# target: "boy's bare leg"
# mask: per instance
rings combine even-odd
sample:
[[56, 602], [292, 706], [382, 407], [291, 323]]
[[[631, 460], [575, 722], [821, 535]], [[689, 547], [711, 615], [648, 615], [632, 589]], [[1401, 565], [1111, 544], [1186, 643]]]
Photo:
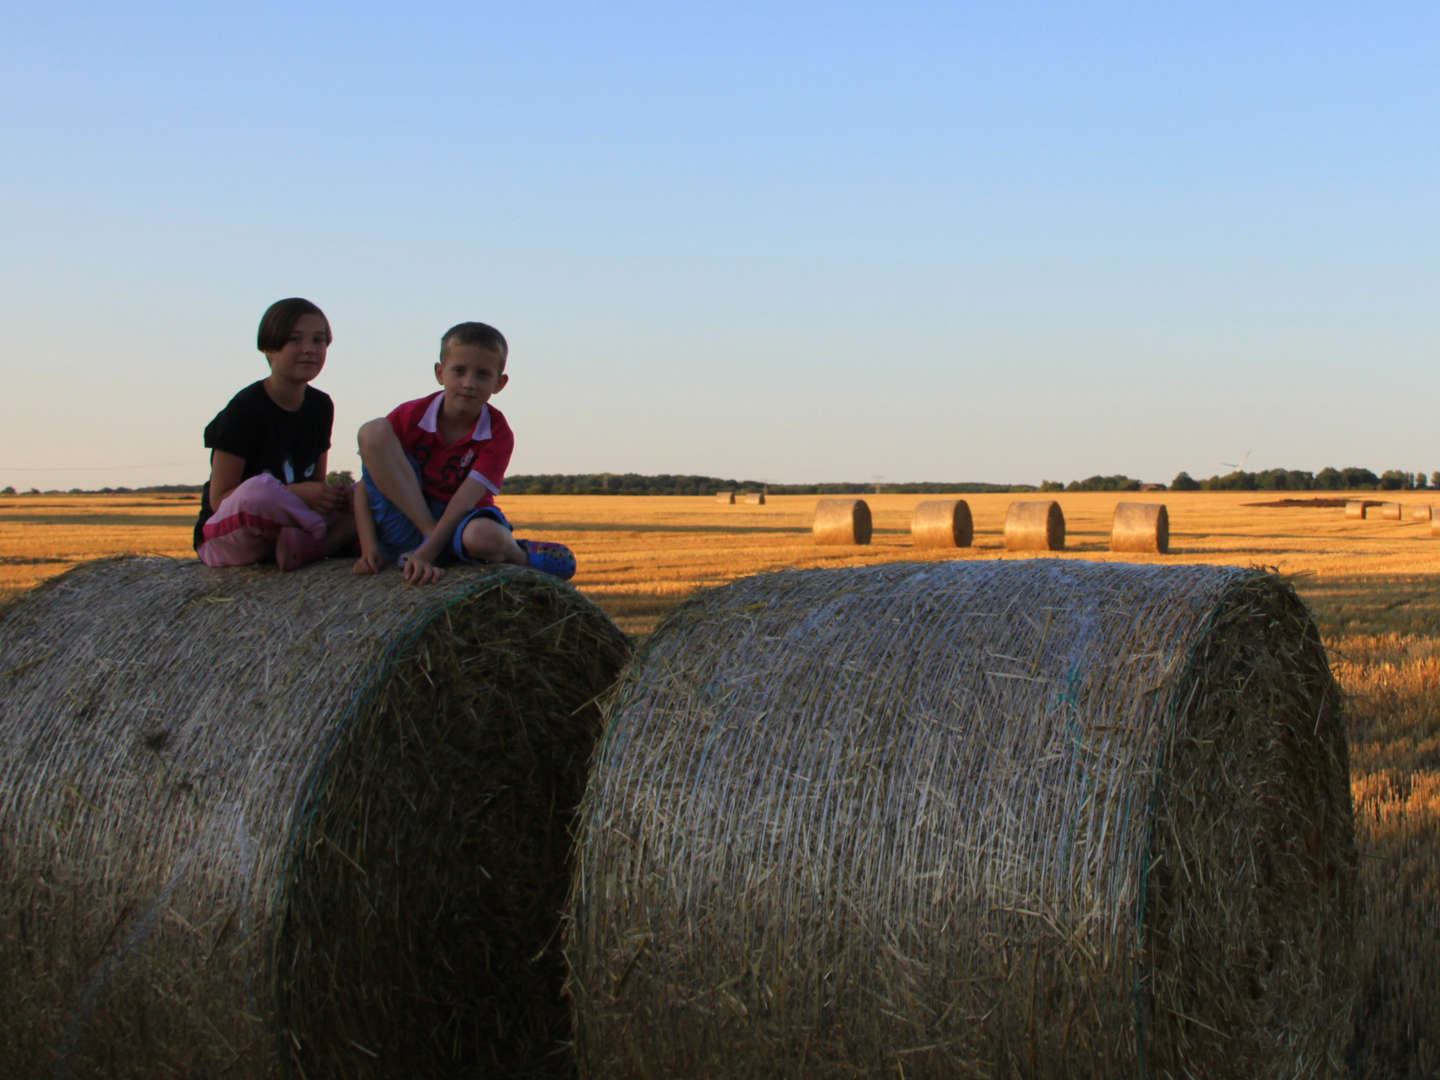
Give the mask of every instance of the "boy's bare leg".
[[381, 493], [410, 520], [423, 535], [427, 536], [436, 528], [436, 521], [430, 510], [415, 474], [413, 467], [388, 420], [381, 418], [363, 424], [357, 436], [361, 458], [372, 480]]
[[510, 563], [523, 566], [528, 565], [528, 558], [516, 542], [511, 532], [492, 519], [477, 517], [467, 524], [462, 535], [462, 542], [467, 555], [474, 559], [489, 563]]

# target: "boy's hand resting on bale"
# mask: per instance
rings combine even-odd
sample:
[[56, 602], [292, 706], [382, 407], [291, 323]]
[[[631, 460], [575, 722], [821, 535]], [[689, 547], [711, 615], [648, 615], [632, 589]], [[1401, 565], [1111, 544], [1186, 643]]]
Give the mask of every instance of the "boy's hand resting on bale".
[[413, 552], [401, 559], [401, 566], [404, 582], [408, 585], [423, 585], [437, 582], [445, 575], [445, 570], [424, 558], [419, 556], [418, 552]]

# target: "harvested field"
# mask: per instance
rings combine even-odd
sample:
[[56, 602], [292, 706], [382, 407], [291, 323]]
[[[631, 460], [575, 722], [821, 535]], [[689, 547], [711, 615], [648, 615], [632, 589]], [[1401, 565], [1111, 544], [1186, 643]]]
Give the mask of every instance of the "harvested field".
[[[1359, 856], [1358, 947], [1360, 971], [1357, 1035], [1349, 1059], [1354, 1080], [1431, 1080], [1440, 1074], [1440, 925], [1440, 521], [1346, 519], [1343, 501], [1373, 501], [1374, 493], [1337, 493], [1341, 506], [1301, 498], [1298, 505], [1257, 505], [1257, 493], [1164, 492], [1170, 523], [1169, 555], [1112, 554], [1107, 547], [1118, 493], [1060, 494], [1066, 522], [1066, 551], [1045, 558], [1166, 564], [1203, 563], [1275, 569], [1291, 577], [1300, 596], [1310, 605], [1347, 702], [1351, 781]], [[523, 532], [568, 543], [580, 559], [574, 585], [639, 641], [674, 607], [698, 590], [775, 569], [871, 565], [895, 561], [1016, 560], [1043, 556], [1003, 550], [1003, 522], [1011, 494], [965, 494], [975, 526], [972, 547], [951, 550], [915, 549], [909, 531], [917, 503], [940, 495], [865, 494], [875, 529], [868, 547], [822, 547], [812, 541], [815, 496], [770, 495], [767, 507], [717, 505], [713, 497], [502, 496], [501, 505]], [[0, 601], [85, 559], [127, 551], [187, 555], [195, 497], [0, 497]], [[115, 516], [184, 518], [184, 525], [110, 527], [112, 503]], [[1432, 502], [1433, 493], [1405, 492], [1398, 497], [1407, 507]], [[84, 516], [91, 525], [44, 524], [58, 515]]]

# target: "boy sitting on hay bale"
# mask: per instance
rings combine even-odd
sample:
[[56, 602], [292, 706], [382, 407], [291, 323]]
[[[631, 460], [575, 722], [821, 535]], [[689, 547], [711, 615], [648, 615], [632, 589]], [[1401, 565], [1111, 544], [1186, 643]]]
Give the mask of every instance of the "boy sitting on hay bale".
[[569, 580], [577, 566], [572, 552], [562, 544], [513, 538], [513, 528], [495, 503], [514, 445], [513, 433], [502, 414], [487, 402], [507, 384], [508, 343], [497, 329], [481, 322], [464, 322], [444, 333], [435, 373], [442, 390], [399, 405], [386, 416], [366, 423], [358, 432], [363, 481], [355, 486], [355, 518], [362, 553], [353, 568], [356, 574], [376, 573], [387, 561], [399, 561], [406, 584], [429, 584], [443, 576], [442, 562], [513, 563]]

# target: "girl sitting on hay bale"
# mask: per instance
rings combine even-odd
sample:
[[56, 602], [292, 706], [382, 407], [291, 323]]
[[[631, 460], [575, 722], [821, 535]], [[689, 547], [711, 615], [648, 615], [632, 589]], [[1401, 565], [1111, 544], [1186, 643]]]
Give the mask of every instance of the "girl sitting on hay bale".
[[282, 570], [290, 570], [350, 546], [356, 538], [348, 485], [327, 483], [326, 472], [334, 409], [329, 396], [308, 384], [322, 371], [332, 335], [328, 320], [316, 305], [300, 297], [274, 302], [261, 318], [256, 345], [269, 361], [271, 375], [239, 391], [204, 430], [204, 445], [211, 449], [211, 475], [203, 487], [201, 508], [193, 536], [198, 557], [209, 566], [243, 566], [273, 557]]
[[514, 436], [503, 415], [487, 402], [507, 384], [508, 343], [498, 329], [481, 322], [464, 322], [444, 333], [434, 375], [442, 390], [398, 406], [385, 417], [367, 422], [357, 434], [364, 471], [354, 496], [361, 554], [354, 567], [355, 574], [374, 574], [388, 561], [399, 561], [406, 584], [429, 584], [444, 575], [440, 562], [507, 563], [529, 567], [568, 580], [577, 568], [572, 551], [562, 544], [513, 538], [513, 528], [495, 503], [513, 450]]

